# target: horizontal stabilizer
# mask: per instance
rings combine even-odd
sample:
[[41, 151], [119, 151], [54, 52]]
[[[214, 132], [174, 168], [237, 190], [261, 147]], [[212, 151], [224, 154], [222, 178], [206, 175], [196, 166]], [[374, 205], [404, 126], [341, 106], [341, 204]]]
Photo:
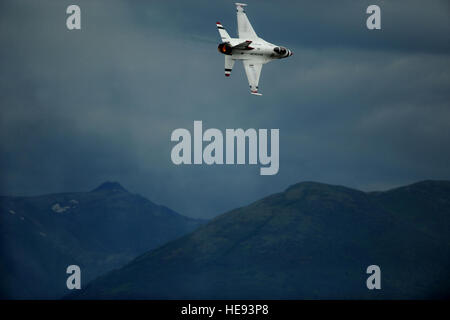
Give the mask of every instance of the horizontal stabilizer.
[[232, 70], [235, 63], [235, 60], [230, 57], [231, 56], [225, 55], [225, 76], [228, 77], [230, 76]]
[[216, 22], [216, 25], [219, 33], [222, 40], [222, 42], [230, 42], [231, 40], [231, 38], [228, 33], [224, 28], [220, 22]]

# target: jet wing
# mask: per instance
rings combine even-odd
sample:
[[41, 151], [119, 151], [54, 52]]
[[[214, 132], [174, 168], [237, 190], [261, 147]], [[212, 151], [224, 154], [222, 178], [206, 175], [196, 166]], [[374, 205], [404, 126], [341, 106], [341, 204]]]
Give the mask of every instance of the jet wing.
[[257, 95], [261, 95], [258, 91], [258, 85], [261, 72], [262, 68], [262, 64], [263, 63], [250, 60], [243, 60], [243, 63], [244, 67], [248, 80], [250, 88], [252, 94]]
[[236, 3], [237, 10], [237, 14], [238, 34], [239, 38], [244, 39], [253, 40], [258, 39], [258, 37], [249, 21], [245, 12], [244, 7], [248, 5], [241, 3]]

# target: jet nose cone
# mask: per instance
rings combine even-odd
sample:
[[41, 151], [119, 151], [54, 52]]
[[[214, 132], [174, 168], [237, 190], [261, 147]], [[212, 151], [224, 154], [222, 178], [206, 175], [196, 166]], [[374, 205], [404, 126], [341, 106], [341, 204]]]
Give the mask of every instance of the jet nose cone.
[[290, 51], [289, 57], [290, 56], [292, 56], [294, 54], [293, 51]]

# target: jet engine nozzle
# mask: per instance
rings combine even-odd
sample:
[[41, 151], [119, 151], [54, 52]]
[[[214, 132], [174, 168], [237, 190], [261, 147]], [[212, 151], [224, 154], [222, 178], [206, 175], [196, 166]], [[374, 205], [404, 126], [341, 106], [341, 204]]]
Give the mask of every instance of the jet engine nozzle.
[[230, 55], [232, 54], [232, 47], [229, 43], [225, 42], [218, 45], [218, 51], [223, 54]]

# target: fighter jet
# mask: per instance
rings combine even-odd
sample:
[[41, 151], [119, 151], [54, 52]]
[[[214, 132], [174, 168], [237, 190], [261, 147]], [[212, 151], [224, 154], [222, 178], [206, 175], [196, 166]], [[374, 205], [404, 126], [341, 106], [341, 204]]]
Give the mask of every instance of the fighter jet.
[[220, 22], [216, 23], [222, 41], [218, 47], [218, 51], [225, 55], [225, 76], [229, 77], [236, 60], [242, 60], [249, 84], [251, 95], [263, 95], [258, 92], [258, 84], [263, 64], [267, 63], [273, 60], [278, 59], [286, 58], [293, 55], [292, 51], [284, 47], [272, 44], [258, 37], [248, 19], [244, 9], [248, 5], [243, 3], [235, 3], [237, 11], [238, 38], [231, 38]]

